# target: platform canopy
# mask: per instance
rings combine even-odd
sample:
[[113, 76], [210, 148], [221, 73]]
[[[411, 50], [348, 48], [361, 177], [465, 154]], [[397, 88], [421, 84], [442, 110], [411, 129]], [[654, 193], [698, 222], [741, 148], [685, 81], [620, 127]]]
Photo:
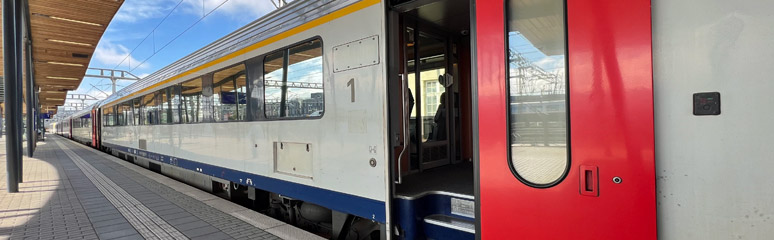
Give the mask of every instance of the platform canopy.
[[[41, 112], [56, 111], [56, 106], [63, 105], [68, 91], [77, 89], [81, 83], [93, 54], [98, 43], [110, 22], [124, 1], [120, 0], [28, 0], [30, 25], [34, 78], [36, 84], [40, 89], [39, 97]], [[4, 70], [0, 67], [0, 76]]]

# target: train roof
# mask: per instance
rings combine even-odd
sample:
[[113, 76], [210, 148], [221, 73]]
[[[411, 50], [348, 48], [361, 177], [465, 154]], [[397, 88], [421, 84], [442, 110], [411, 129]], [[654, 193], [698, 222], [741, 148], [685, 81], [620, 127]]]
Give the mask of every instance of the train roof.
[[[296, 0], [283, 7], [264, 16], [188, 55], [113, 94], [101, 102], [100, 106], [113, 105], [119, 101], [131, 96], [135, 93], [162, 87], [161, 82], [172, 77], [188, 74], [186, 72], [263, 41], [284, 32], [362, 0]], [[187, 79], [179, 79], [182, 81]]]

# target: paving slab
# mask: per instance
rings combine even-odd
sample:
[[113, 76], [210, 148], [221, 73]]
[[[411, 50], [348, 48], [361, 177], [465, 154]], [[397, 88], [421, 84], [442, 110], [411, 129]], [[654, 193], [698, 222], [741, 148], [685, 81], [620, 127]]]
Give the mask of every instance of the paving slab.
[[[24, 157], [24, 181], [19, 185], [20, 193], [8, 193], [6, 189], [5, 148], [0, 146], [0, 239], [323, 239], [317, 236], [183, 183], [114, 157], [63, 138], [49, 135], [45, 142], [39, 142], [34, 157]], [[4, 145], [4, 136], [0, 143]]]

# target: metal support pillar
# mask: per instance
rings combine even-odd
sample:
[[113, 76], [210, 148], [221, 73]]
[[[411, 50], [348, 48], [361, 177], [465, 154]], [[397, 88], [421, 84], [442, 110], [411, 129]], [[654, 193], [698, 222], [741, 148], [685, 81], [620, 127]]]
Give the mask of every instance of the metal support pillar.
[[23, 47], [24, 43], [23, 36], [24, 29], [23, 24], [24, 19], [22, 10], [22, 6], [25, 0], [15, 0], [14, 9], [15, 36], [16, 40], [15, 44], [16, 56], [15, 54], [16, 80], [21, 83], [17, 84], [18, 98], [16, 102], [18, 113], [16, 120], [19, 127], [20, 143], [18, 146], [18, 150], [19, 156], [17, 165], [18, 173], [17, 171], [18, 182], [23, 183], [23, 145], [21, 142], [24, 128], [23, 115], [23, 80], [24, 82], [23, 73]]
[[[26, 121], [27, 131], [27, 151], [28, 157], [33, 157], [33, 155], [37, 138], [36, 130], [34, 122], [35, 116], [33, 96], [34, 98], [34, 77], [33, 72], [32, 49], [32, 42], [29, 27], [28, 17], [26, 16], [27, 8], [26, 4], [22, 6], [25, 9], [19, 13], [24, 17], [23, 21], [24, 25], [22, 32], [24, 33], [23, 42], [25, 51], [26, 79], [26, 105], [27, 117]], [[23, 175], [21, 171], [19, 175]]]
[[19, 93], [19, 80], [16, 73], [17, 69], [16, 65], [17, 53], [16, 49], [18, 46], [16, 39], [17, 30], [15, 22], [17, 19], [15, 8], [19, 1], [17, 0], [2, 0], [2, 19], [4, 67], [5, 112], [6, 126], [6, 147], [7, 177], [7, 191], [13, 193], [18, 191], [18, 186], [19, 170], [18, 166], [21, 161], [22, 153], [18, 150], [21, 145], [21, 130], [20, 121], [15, 120], [21, 116], [21, 109], [16, 106], [20, 98]]

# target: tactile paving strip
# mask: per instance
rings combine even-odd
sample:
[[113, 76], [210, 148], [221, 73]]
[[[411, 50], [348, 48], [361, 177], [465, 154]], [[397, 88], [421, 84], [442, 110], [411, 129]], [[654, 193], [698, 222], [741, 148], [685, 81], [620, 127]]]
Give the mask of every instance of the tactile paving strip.
[[119, 211], [136, 230], [146, 239], [188, 239], [188, 238], [161, 218], [119, 186], [112, 181], [63, 144], [57, 141], [56, 142], [65, 153], [98, 189]]

